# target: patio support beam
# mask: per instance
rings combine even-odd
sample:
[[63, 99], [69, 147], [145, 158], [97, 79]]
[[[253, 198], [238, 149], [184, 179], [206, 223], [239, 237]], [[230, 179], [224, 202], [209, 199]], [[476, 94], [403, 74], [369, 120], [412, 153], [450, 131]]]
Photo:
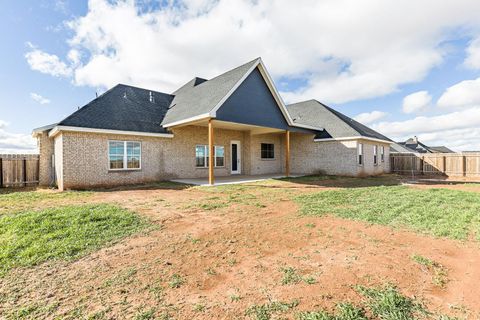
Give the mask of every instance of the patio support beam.
[[290, 131], [288, 130], [286, 131], [285, 144], [286, 153], [285, 164], [285, 175], [288, 177], [290, 174]]
[[208, 144], [209, 156], [208, 160], [209, 172], [209, 185], [214, 185], [215, 180], [214, 173], [214, 135], [213, 124], [213, 120], [210, 118], [208, 121]]

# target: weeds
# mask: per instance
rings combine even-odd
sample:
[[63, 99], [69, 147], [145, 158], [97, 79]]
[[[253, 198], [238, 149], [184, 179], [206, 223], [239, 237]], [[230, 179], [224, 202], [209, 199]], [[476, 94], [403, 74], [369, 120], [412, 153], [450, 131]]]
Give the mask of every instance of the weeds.
[[432, 280], [433, 284], [439, 287], [444, 288], [448, 281], [448, 274], [446, 269], [442, 265], [437, 262], [422, 256], [418, 255], [413, 255], [412, 260], [423, 266], [427, 268], [429, 272], [433, 273]]
[[171, 278], [170, 277], [169, 286], [171, 288], [179, 288], [185, 283], [185, 279], [181, 276], [178, 274], [173, 274]]

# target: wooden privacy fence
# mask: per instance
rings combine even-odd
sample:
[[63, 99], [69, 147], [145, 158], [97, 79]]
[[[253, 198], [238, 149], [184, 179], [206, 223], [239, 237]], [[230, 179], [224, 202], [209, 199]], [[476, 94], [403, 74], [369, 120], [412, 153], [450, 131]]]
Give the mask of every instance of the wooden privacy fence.
[[391, 156], [391, 171], [395, 173], [417, 175], [440, 175], [456, 177], [464, 177], [480, 179], [480, 153], [444, 153], [422, 154], [412, 153], [408, 154], [392, 153]]
[[19, 187], [34, 186], [38, 184], [39, 178], [39, 154], [0, 154], [0, 187]]

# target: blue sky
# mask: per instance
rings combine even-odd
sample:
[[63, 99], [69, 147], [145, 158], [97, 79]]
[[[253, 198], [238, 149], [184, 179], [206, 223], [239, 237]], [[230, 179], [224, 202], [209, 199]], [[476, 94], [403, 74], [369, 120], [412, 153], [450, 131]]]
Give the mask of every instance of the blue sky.
[[59, 121], [116, 83], [126, 83], [169, 93], [194, 76], [211, 77], [258, 56], [262, 57], [285, 100], [291, 102], [315, 98], [395, 139], [401, 140], [414, 135], [430, 145], [444, 144], [458, 150], [480, 150], [480, 22], [476, 13], [480, 12], [479, 1], [385, 1], [376, 0], [352, 1], [275, 1], [255, 2], [236, 0], [144, 1], [44, 1], [3, 1], [0, 13], [1, 41], [3, 48], [0, 52], [0, 83], [2, 90], [2, 102], [0, 106], [0, 152], [33, 152], [36, 144], [29, 134], [33, 128]]

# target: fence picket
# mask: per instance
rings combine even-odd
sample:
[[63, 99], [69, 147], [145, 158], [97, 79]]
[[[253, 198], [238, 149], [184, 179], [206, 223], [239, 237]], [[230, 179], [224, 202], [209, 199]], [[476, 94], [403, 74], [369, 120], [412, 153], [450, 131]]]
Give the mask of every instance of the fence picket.
[[0, 154], [0, 187], [24, 187], [38, 184], [39, 178], [39, 154]]

